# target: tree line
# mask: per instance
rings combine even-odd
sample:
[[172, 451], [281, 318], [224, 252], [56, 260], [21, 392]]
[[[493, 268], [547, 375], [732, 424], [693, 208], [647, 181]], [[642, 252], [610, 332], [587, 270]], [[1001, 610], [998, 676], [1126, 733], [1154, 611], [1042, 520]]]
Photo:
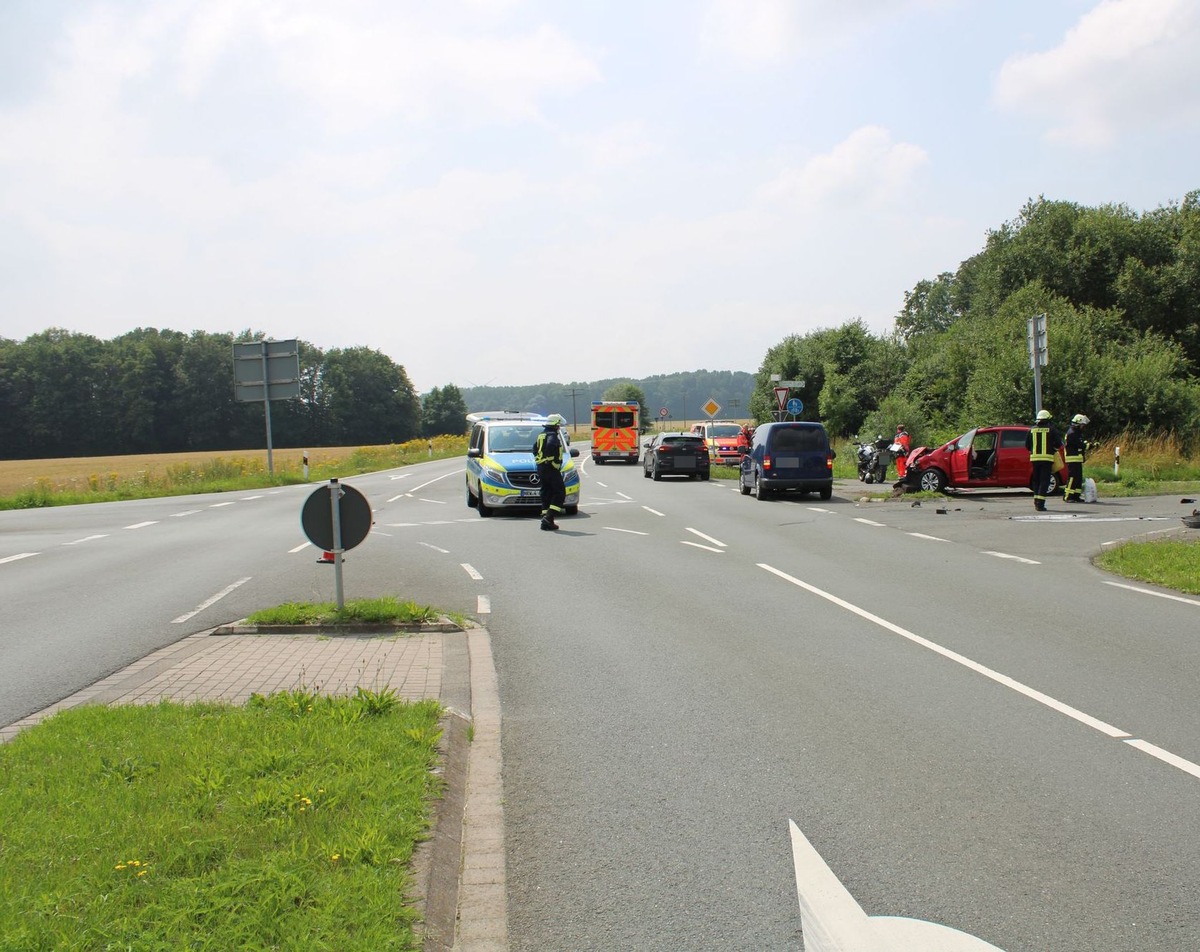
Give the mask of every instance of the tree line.
[[[107, 341], [88, 335], [52, 328], [20, 342], [0, 338], [0, 458], [15, 459], [250, 449], [266, 445], [265, 417], [262, 402], [239, 402], [234, 395], [233, 343], [265, 339], [262, 333], [206, 333], [140, 328]], [[271, 401], [272, 444], [281, 447], [352, 446], [403, 442], [421, 436], [464, 432], [466, 407], [454, 385], [436, 388], [421, 401], [403, 369], [379, 351], [364, 347], [326, 350], [299, 340], [300, 399]]]
[[1193, 190], [1183, 200], [1140, 214], [1123, 205], [1088, 207], [1065, 201], [1030, 200], [1013, 220], [988, 233], [984, 247], [954, 270], [920, 282], [907, 294], [890, 334], [873, 335], [861, 319], [802, 335], [791, 335], [769, 349], [757, 374], [750, 408], [756, 422], [771, 419], [775, 405], [770, 374], [803, 381], [804, 419], [821, 419], [836, 435], [891, 433], [897, 423], [905, 423], [916, 439], [932, 443], [978, 425], [1030, 421], [1034, 412], [1034, 381], [1027, 348], [1027, 321], [1038, 314], [1047, 315], [1048, 363], [1042, 370], [1042, 403], [1062, 425], [1076, 412], [1088, 415], [1095, 435], [1174, 434], [1187, 449], [1200, 444], [1200, 192]]

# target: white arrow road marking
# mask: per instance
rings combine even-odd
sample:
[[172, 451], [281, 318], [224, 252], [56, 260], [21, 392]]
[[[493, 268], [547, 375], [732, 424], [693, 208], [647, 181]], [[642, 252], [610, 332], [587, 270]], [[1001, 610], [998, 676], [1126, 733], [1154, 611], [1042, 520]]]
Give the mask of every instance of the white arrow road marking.
[[477, 598], [477, 614], [489, 614], [491, 610], [490, 607], [490, 598], [486, 595], [479, 595]]
[[26, 558], [35, 556], [40, 553], [29, 552], [12, 555], [8, 557], [0, 558], [0, 564], [17, 561]]
[[69, 542], [63, 543], [63, 545], [75, 545], [107, 537], [107, 534], [100, 534], [96, 535], [93, 535]]
[[917, 532], [906, 533], [914, 537], [931, 541], [948, 542], [949, 540]]
[[127, 529], [133, 530], [142, 528], [157, 524], [157, 521], [147, 521], [131, 525], [124, 527]]
[[647, 506], [641, 507], [646, 511], [654, 515], [662, 517], [664, 516], [664, 514]]
[[995, 551], [985, 551], [981, 553], [999, 558], [1017, 561], [1024, 564], [1037, 565], [1041, 564], [1040, 562], [1009, 554]]
[[640, 531], [622, 528], [607, 526], [603, 527], [604, 528], [613, 531], [645, 536], [649, 533]]
[[483, 576], [473, 567], [467, 563], [460, 563], [461, 567], [465, 570], [470, 577], [475, 580], [482, 580]]
[[1200, 766], [1139, 739], [1134, 739], [1130, 733], [1074, 708], [1024, 684], [907, 630], [846, 601], [787, 574], [764, 563], [757, 563], [759, 567], [807, 591], [965, 667], [1114, 739], [1122, 740], [1132, 746], [1188, 773], [1200, 778]]
[[192, 611], [178, 617], [172, 620], [171, 624], [179, 624], [185, 622], [232, 592], [245, 583], [251, 580], [251, 577], [245, 577], [228, 586], [223, 590], [205, 601]]
[[726, 544], [693, 528], [685, 527], [686, 530], [711, 543], [715, 546], [723, 548], [727, 545]]
[[722, 554], [725, 550], [685, 540], [681, 540], [681, 544], [698, 548], [715, 553]]
[[1112, 581], [1105, 581], [1105, 584], [1125, 589], [1142, 594], [1150, 595], [1183, 603], [1200, 606], [1200, 601], [1182, 596], [1155, 591], [1135, 586]]
[[970, 935], [936, 923], [896, 917], [869, 917], [836, 876], [793, 821], [789, 820], [797, 892], [801, 913], [805, 952], [989, 952], [1002, 952], [997, 947]]

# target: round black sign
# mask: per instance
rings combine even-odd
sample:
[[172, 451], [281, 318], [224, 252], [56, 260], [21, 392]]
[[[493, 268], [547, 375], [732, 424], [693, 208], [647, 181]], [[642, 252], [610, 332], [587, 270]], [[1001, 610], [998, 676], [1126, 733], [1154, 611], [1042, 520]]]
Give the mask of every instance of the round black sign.
[[[373, 520], [370, 506], [364, 495], [352, 486], [341, 484], [342, 495], [339, 500], [339, 518], [342, 549], [347, 550], [354, 548], [366, 538]], [[324, 486], [313, 491], [304, 504], [301, 516], [302, 528], [311, 543], [324, 551], [332, 551], [334, 547], [331, 496], [330, 486]]]

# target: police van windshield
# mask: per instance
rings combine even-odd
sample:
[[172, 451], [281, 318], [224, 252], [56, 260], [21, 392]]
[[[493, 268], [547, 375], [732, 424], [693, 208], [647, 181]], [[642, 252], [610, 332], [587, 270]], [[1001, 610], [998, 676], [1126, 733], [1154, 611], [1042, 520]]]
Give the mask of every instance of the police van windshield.
[[493, 453], [514, 452], [531, 452], [538, 433], [542, 427], [528, 425], [524, 426], [504, 426], [492, 427], [488, 433], [489, 451]]

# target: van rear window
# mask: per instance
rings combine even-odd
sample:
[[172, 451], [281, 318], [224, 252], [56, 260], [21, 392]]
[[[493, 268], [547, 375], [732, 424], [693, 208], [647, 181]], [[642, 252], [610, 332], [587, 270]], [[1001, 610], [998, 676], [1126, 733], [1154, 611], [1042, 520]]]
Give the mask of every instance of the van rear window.
[[826, 447], [826, 437], [822, 430], [812, 427], [796, 428], [784, 427], [775, 431], [772, 441], [773, 450], [777, 453], [783, 452], [824, 451]]

